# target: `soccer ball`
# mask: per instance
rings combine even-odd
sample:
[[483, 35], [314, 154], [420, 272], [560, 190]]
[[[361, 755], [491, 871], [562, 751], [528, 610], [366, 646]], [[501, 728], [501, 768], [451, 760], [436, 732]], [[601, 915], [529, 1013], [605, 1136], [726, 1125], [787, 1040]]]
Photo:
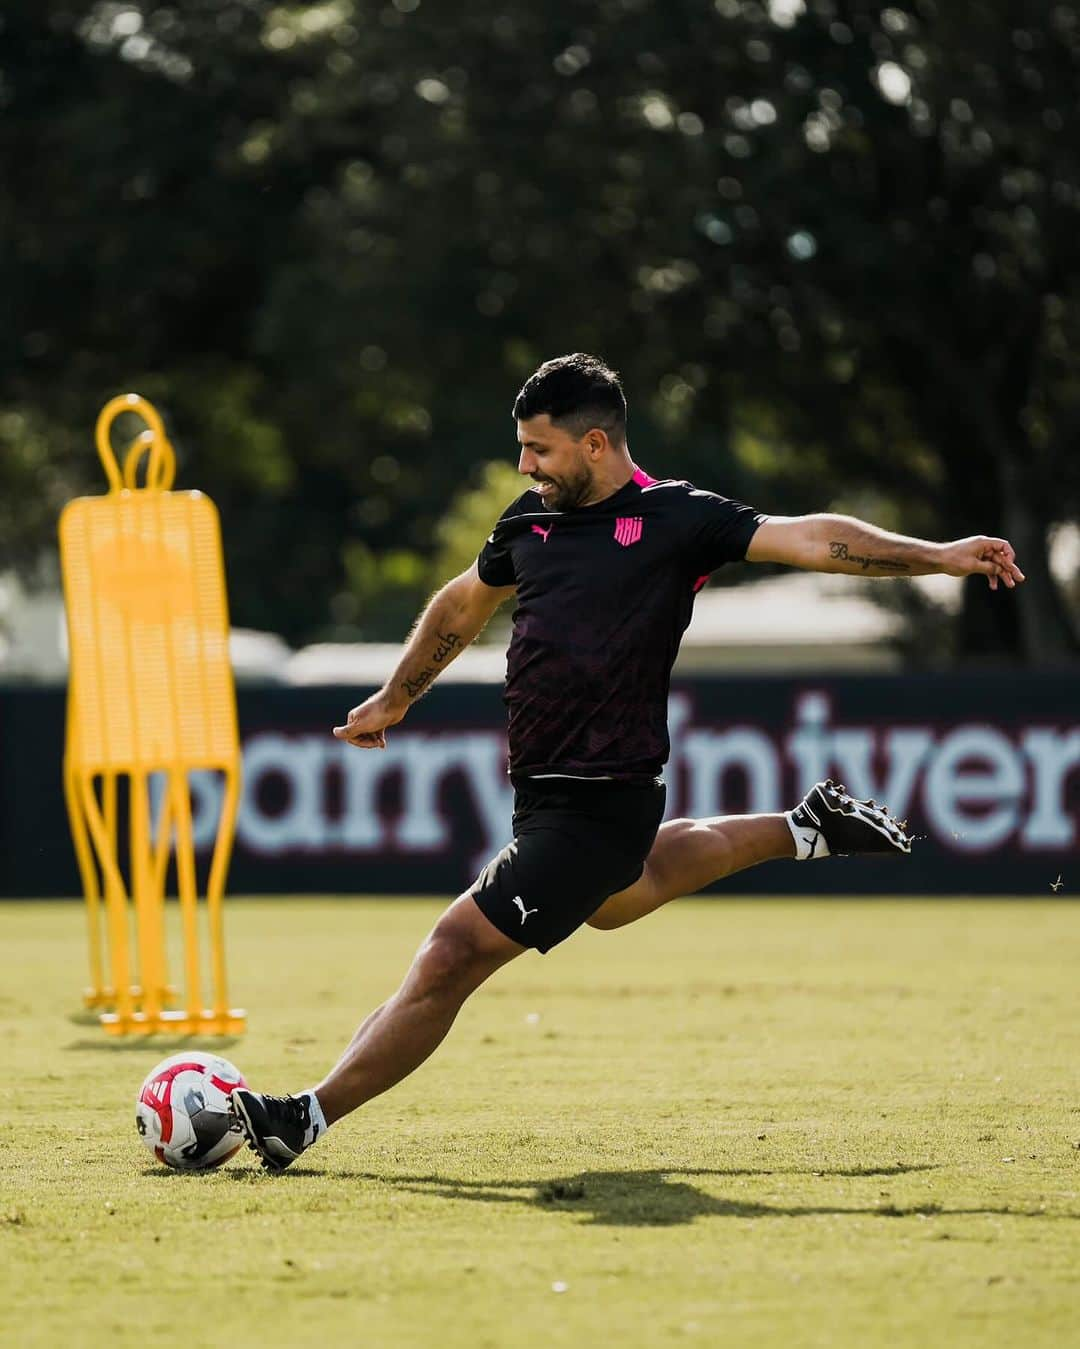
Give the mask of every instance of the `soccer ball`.
[[231, 1132], [227, 1098], [236, 1087], [248, 1085], [239, 1070], [226, 1059], [200, 1051], [188, 1051], [171, 1056], [156, 1066], [143, 1081], [136, 1102], [136, 1126], [145, 1145], [163, 1165], [186, 1171], [208, 1170], [223, 1164], [241, 1148], [244, 1135]]

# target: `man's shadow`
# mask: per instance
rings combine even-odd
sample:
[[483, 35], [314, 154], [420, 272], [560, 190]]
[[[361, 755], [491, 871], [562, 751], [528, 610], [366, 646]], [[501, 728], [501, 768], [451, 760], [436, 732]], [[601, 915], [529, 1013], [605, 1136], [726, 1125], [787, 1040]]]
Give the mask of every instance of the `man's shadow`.
[[935, 1204], [857, 1206], [845, 1205], [777, 1205], [710, 1195], [690, 1182], [696, 1177], [764, 1176], [782, 1174], [846, 1177], [885, 1177], [934, 1170], [934, 1165], [901, 1165], [809, 1171], [757, 1169], [650, 1169], [634, 1171], [594, 1171], [557, 1179], [472, 1181], [440, 1176], [385, 1175], [331, 1170], [322, 1172], [297, 1167], [291, 1176], [317, 1175], [369, 1180], [412, 1193], [456, 1201], [534, 1206], [548, 1211], [574, 1213], [590, 1224], [613, 1226], [676, 1226], [711, 1217], [746, 1219], [855, 1215], [888, 1217], [993, 1215], [1048, 1216], [1040, 1211], [1009, 1207], [946, 1208]]
[[[423, 1196], [461, 1202], [513, 1205], [578, 1215], [587, 1224], [613, 1226], [672, 1226], [688, 1224], [700, 1218], [758, 1219], [827, 1216], [872, 1216], [881, 1218], [995, 1216], [1078, 1220], [1080, 1213], [1048, 1213], [1043, 1209], [1012, 1205], [951, 1208], [932, 1202], [909, 1204], [772, 1204], [710, 1195], [691, 1183], [693, 1178], [793, 1175], [850, 1178], [886, 1178], [938, 1169], [934, 1164], [902, 1164], [845, 1168], [661, 1168], [632, 1171], [594, 1171], [553, 1179], [476, 1181], [438, 1175], [388, 1174], [334, 1167], [320, 1168], [303, 1164], [289, 1168], [283, 1183], [301, 1184], [329, 1179], [368, 1182]], [[237, 1184], [259, 1186], [267, 1180], [257, 1168], [224, 1168], [218, 1175]], [[163, 1181], [183, 1174], [149, 1166], [143, 1173]]]

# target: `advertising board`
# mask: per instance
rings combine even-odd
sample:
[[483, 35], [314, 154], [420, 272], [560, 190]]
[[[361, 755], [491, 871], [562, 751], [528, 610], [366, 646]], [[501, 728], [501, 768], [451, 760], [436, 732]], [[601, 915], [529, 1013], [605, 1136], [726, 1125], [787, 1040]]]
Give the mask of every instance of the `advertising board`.
[[[666, 773], [669, 817], [776, 811], [791, 805], [808, 784], [830, 774], [856, 794], [884, 802], [920, 836], [910, 861], [852, 859], [819, 868], [777, 862], [740, 875], [719, 888], [742, 893], [1048, 893], [1059, 873], [1080, 883], [1080, 717], [1074, 676], [1064, 674], [778, 677], [685, 680], [674, 686], [669, 711], [672, 751]], [[386, 751], [363, 751], [344, 745], [329, 734], [363, 691], [342, 687], [241, 689], [239, 703], [244, 782], [229, 893], [458, 893], [509, 836], [512, 790], [507, 777], [503, 712], [497, 686], [449, 685], [432, 691], [389, 736]], [[0, 894], [69, 895], [79, 892], [61, 792], [62, 690], [0, 689]], [[214, 836], [222, 788], [218, 774], [191, 776], [196, 840], [203, 854]]]

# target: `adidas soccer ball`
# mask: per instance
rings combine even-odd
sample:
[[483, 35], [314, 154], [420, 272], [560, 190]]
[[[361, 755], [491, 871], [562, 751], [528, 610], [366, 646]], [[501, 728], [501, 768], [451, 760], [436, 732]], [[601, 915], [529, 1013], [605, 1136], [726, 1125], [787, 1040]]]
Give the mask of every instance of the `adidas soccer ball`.
[[231, 1132], [227, 1099], [235, 1087], [248, 1085], [239, 1070], [227, 1060], [205, 1052], [189, 1051], [173, 1055], [157, 1065], [144, 1080], [136, 1100], [136, 1127], [147, 1148], [166, 1166], [185, 1171], [208, 1170], [221, 1165], [236, 1153], [243, 1144], [243, 1135]]

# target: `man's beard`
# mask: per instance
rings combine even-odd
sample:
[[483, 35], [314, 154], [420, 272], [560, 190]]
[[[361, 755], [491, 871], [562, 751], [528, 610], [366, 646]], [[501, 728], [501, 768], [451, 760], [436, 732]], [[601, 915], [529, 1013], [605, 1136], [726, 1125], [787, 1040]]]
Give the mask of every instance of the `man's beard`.
[[560, 512], [572, 509], [579, 505], [588, 494], [592, 487], [592, 476], [587, 467], [582, 467], [579, 473], [565, 478], [557, 483], [550, 479], [540, 480], [552, 483], [553, 490], [540, 498], [544, 507], [548, 511]]

